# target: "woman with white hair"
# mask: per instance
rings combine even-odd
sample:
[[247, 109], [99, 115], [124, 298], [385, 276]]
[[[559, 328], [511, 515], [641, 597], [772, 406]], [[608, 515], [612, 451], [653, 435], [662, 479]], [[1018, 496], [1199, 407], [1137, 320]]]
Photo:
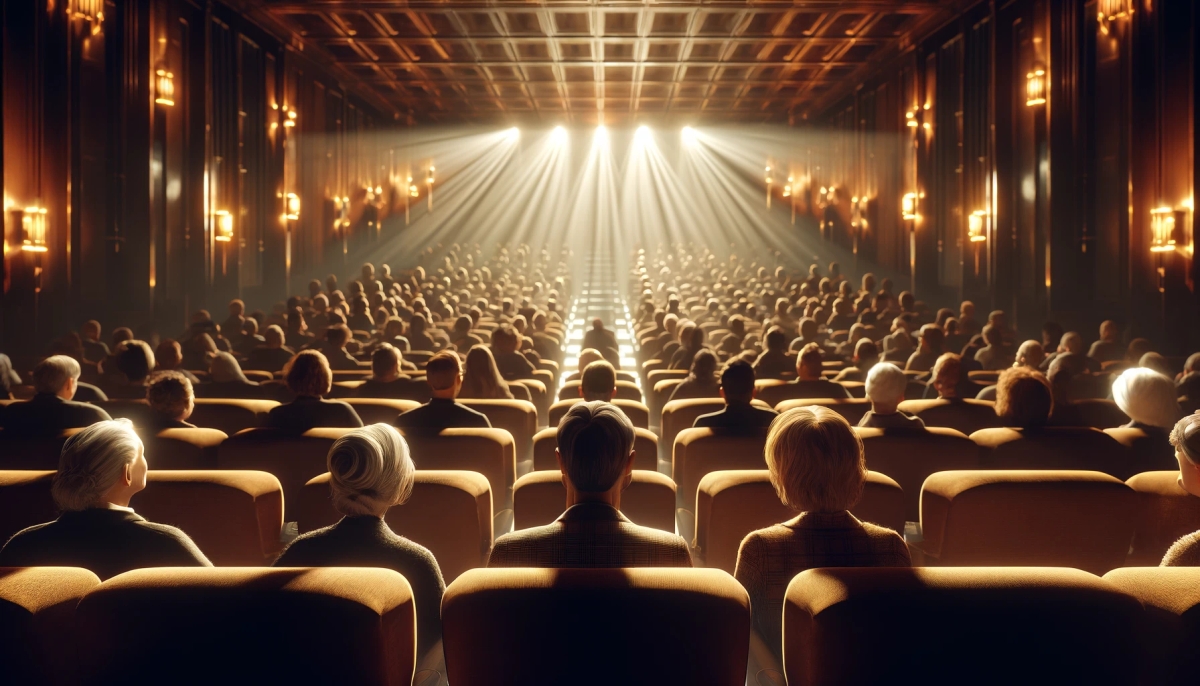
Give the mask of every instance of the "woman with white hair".
[[390, 508], [406, 501], [412, 491], [416, 471], [406, 442], [394, 427], [380, 423], [349, 431], [336, 441], [327, 456], [332, 506], [344, 517], [334, 525], [306, 533], [294, 540], [275, 563], [275, 567], [379, 567], [395, 570], [405, 577], [412, 588], [416, 604], [419, 655], [425, 655], [441, 638], [440, 606], [445, 584], [437, 561], [426, 548], [394, 533], [383, 519]]
[[58, 471], [53, 480], [51, 493], [62, 514], [55, 521], [30, 527], [14, 535], [0, 551], [0, 567], [67, 566], [87, 568], [103, 580], [138, 567], [213, 566], [186, 534], [175, 527], [149, 522], [135, 513], [129, 506], [131, 497], [145, 488], [148, 466], [143, 445], [127, 419], [97, 422], [69, 438], [62, 449]]
[[1138, 441], [1133, 455], [1138, 461], [1138, 471], [1168, 467], [1174, 463], [1175, 450], [1169, 440], [1169, 434], [1183, 413], [1177, 400], [1175, 383], [1171, 378], [1149, 368], [1139, 367], [1124, 370], [1112, 384], [1112, 393], [1115, 404], [1132, 420], [1121, 428], [1140, 429], [1146, 438]]
[[904, 399], [908, 378], [897, 366], [889, 362], [881, 362], [871, 368], [866, 377], [865, 390], [867, 398], [871, 401], [872, 409], [864, 414], [857, 426], [883, 429], [922, 430], [926, 427], [920, 418], [898, 411], [898, 406]]

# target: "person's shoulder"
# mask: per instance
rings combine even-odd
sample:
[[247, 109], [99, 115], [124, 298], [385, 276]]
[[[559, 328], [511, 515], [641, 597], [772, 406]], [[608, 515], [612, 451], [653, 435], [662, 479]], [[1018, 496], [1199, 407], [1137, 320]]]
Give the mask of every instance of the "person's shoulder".
[[36, 546], [38, 542], [53, 534], [58, 528], [55, 520], [30, 526], [15, 533], [0, 548], [0, 554], [6, 553], [12, 554], [31, 545]]
[[1180, 538], [1168, 549], [1161, 562], [1161, 566], [1200, 566], [1200, 530]]

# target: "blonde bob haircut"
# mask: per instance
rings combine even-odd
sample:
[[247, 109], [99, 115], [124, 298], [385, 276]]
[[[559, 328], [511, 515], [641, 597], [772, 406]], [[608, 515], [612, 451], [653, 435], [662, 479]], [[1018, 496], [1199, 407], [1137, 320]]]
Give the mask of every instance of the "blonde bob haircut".
[[847, 510], [858, 502], [863, 492], [867, 474], [862, 442], [844, 418], [834, 411], [823, 407], [812, 406], [791, 409], [781, 414], [771, 423], [765, 443], [765, 454], [770, 480], [782, 502], [797, 512], [835, 512]]
[[135, 461], [143, 449], [143, 445], [129, 420], [124, 418], [97, 422], [73, 435], [65, 443], [61, 452], [58, 470], [52, 481], [51, 494], [58, 507], [64, 511], [81, 511], [101, 505], [103, 496], [119, 479], [127, 466]]
[[390, 425], [378, 423], [350, 431], [336, 441], [327, 456], [332, 502], [335, 509], [344, 515], [381, 515], [394, 505], [404, 502], [411, 494], [415, 477], [415, 467], [405, 441], [398, 431]]

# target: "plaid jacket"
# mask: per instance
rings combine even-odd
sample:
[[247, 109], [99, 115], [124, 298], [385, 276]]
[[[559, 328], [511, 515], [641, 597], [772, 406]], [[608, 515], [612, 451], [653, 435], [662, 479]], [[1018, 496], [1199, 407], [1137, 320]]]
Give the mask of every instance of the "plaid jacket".
[[636, 525], [608, 504], [586, 502], [571, 506], [552, 524], [518, 531], [501, 536], [495, 543], [487, 567], [617, 568], [622, 567], [692, 567], [688, 546], [680, 536], [656, 529]]

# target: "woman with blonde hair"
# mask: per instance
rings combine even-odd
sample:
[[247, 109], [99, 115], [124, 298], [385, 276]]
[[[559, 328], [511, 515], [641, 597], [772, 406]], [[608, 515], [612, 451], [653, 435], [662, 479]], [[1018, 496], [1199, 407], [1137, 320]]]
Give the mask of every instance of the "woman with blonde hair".
[[911, 564], [908, 549], [900, 535], [893, 530], [862, 522], [849, 512], [863, 494], [867, 473], [861, 440], [842, 416], [829, 409], [817, 406], [796, 408], [779, 415], [770, 426], [764, 449], [771, 482], [783, 504], [800, 514], [789, 521], [749, 533], [741, 543], [734, 575], [750, 595], [753, 624], [776, 655], [781, 655], [783, 598], [789, 581], [805, 569], [824, 567], [906, 567]]
[[468, 353], [465, 360], [462, 387], [457, 397], [464, 399], [513, 399], [514, 396], [507, 382], [503, 379], [490, 349], [483, 345], [476, 345]]
[[441, 640], [440, 604], [445, 585], [437, 560], [426, 548], [394, 533], [383, 519], [390, 509], [406, 501], [412, 492], [416, 471], [405, 440], [394, 427], [380, 423], [349, 431], [334, 443], [326, 457], [332, 506], [344, 517], [334, 525], [306, 533], [295, 539], [275, 562], [275, 567], [379, 567], [395, 570], [404, 576], [412, 588], [416, 604], [418, 655], [424, 655]]
[[186, 534], [175, 527], [150, 522], [137, 515], [129, 505], [131, 497], [146, 487], [148, 465], [142, 442], [127, 419], [97, 422], [70, 437], [63, 447], [57, 472], [51, 486], [51, 495], [62, 514], [55, 521], [30, 527], [14, 535], [0, 551], [0, 567], [65, 566], [87, 568], [103, 580], [138, 567], [213, 566]]

